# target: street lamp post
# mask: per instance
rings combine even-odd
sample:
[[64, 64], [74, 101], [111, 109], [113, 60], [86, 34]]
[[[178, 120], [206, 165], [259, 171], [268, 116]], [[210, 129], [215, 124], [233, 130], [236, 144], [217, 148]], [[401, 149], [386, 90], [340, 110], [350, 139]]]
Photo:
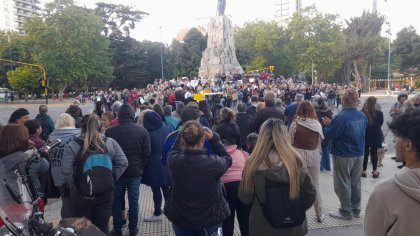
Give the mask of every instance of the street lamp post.
[[314, 82], [314, 62], [311, 56], [307, 55], [308, 54], [303, 54], [303, 56], [306, 56], [310, 58], [311, 62], [311, 68], [312, 76], [311, 80], [312, 78], [311, 83], [313, 86]]
[[386, 23], [389, 27], [389, 29], [385, 32], [389, 35], [388, 46], [388, 61], [387, 76], [387, 80], [388, 84], [387, 87], [388, 93], [390, 90], [390, 85], [391, 67], [391, 25], [389, 21], [386, 22]]

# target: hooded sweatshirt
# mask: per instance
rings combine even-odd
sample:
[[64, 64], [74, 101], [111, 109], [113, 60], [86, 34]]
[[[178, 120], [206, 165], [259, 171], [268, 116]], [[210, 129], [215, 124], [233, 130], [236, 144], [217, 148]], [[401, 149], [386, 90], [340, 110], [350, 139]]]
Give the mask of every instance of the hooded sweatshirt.
[[80, 129], [74, 128], [61, 128], [55, 130], [50, 134], [48, 142], [50, 143], [58, 139], [62, 140], [61, 141], [60, 145], [50, 150], [49, 153], [51, 173], [55, 186], [61, 186], [65, 183], [63, 175], [61, 173], [61, 162], [63, 155], [65, 149], [70, 141], [72, 141], [74, 137], [80, 136]]
[[364, 226], [365, 236], [381, 236], [420, 235], [420, 228], [418, 224], [420, 216], [420, 168], [411, 169], [405, 167], [399, 171], [392, 177], [385, 180], [377, 184], [371, 194], [367, 205]]

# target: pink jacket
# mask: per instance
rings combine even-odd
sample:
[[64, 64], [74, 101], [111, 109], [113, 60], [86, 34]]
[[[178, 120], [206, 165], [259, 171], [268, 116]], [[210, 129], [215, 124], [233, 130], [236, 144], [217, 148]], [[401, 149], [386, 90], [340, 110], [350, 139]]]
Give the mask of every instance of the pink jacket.
[[230, 146], [225, 146], [226, 151], [231, 155], [232, 159], [232, 164], [230, 168], [226, 171], [222, 178], [223, 183], [233, 182], [242, 180], [242, 173], [245, 165], [246, 159], [247, 159], [249, 155], [247, 152], [237, 149], [237, 145], [228, 145]]

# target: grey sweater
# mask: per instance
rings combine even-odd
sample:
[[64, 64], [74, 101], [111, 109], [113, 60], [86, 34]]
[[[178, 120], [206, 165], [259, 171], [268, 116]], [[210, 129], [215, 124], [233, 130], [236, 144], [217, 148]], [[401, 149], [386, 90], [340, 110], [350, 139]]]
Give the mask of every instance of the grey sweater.
[[61, 172], [61, 163], [64, 152], [67, 146], [73, 139], [75, 137], [80, 135], [80, 129], [72, 128], [59, 128], [61, 129], [56, 129], [50, 134], [49, 138], [48, 143], [51, 143], [58, 139], [62, 140], [61, 141], [60, 145], [54, 148], [49, 151], [49, 158], [51, 169], [51, 173], [55, 186], [62, 186], [65, 182], [64, 178]]
[[[75, 167], [75, 160], [78, 153], [81, 147], [76, 141], [71, 141], [68, 145], [64, 151], [63, 156], [61, 162], [61, 172], [63, 176], [65, 183], [67, 183], [72, 187], [74, 187], [74, 180], [73, 175]], [[106, 145], [107, 150], [113, 164], [113, 170], [115, 178], [115, 181], [119, 179], [124, 172], [128, 165], [127, 159], [124, 153], [121, 148], [115, 140], [111, 138], [107, 138]], [[84, 141], [84, 136], [83, 134], [78, 137]]]

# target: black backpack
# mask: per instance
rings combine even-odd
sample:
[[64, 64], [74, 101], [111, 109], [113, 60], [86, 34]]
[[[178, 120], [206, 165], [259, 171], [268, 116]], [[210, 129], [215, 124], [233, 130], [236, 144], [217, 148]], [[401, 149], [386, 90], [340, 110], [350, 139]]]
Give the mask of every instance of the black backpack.
[[257, 194], [257, 198], [262, 209], [264, 215], [266, 219], [274, 228], [278, 228], [285, 229], [293, 227], [300, 225], [304, 222], [306, 217], [306, 213], [303, 202], [303, 194], [300, 192], [299, 196], [295, 199], [290, 199], [289, 194], [289, 184], [287, 183], [276, 182], [269, 179], [265, 177], [265, 193], [266, 199], [265, 204], [261, 202]]
[[[78, 191], [81, 196], [85, 197], [90, 198], [102, 195], [106, 193], [112, 192], [114, 189], [113, 167], [111, 159], [107, 151], [106, 146], [103, 147], [104, 151], [98, 151], [94, 152], [88, 151], [82, 156], [83, 140], [76, 138], [75, 141], [82, 147], [78, 153], [75, 161], [76, 165], [75, 172], [75, 184]], [[106, 137], [103, 142], [106, 143]]]

